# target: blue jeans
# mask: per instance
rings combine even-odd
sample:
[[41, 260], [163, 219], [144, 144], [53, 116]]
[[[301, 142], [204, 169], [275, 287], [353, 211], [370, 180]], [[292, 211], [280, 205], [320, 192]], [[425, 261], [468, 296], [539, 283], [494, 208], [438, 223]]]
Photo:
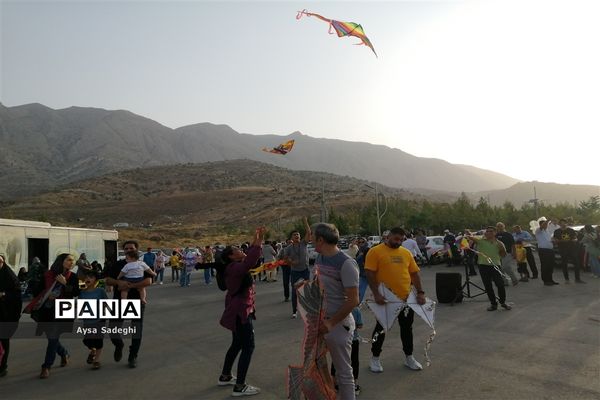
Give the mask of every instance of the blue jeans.
[[211, 283], [211, 269], [209, 268], [205, 268], [204, 271], [204, 275], [205, 283], [207, 284]]
[[301, 279], [308, 280], [310, 276], [310, 272], [308, 268], [302, 271], [297, 271], [291, 270], [291, 274], [292, 296], [292, 305], [293, 313], [297, 313], [297, 292], [295, 287], [294, 286], [295, 283]]
[[590, 255], [589, 258], [591, 265], [591, 271], [594, 275], [599, 276], [600, 276], [600, 260], [597, 259], [599, 258]]
[[183, 270], [181, 274], [180, 285], [181, 287], [187, 286], [191, 284], [191, 272], [187, 272], [186, 270]]
[[364, 298], [366, 290], [368, 286], [368, 281], [366, 277], [367, 276], [359, 276], [359, 301], [362, 302]]
[[164, 268], [156, 271], [157, 275], [156, 279], [157, 283], [158, 281], [163, 282], [164, 276]]
[[44, 368], [51, 368], [54, 363], [57, 354], [62, 357], [68, 355], [67, 350], [63, 347], [58, 338], [48, 338], [48, 342], [46, 351], [45, 360], [42, 366]]

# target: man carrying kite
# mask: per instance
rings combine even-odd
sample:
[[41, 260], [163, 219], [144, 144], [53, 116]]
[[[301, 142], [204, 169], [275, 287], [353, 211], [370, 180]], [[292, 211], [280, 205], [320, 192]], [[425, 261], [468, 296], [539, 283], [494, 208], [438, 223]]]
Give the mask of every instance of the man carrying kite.
[[[425, 294], [423, 290], [419, 273], [420, 270], [410, 252], [401, 246], [406, 236], [405, 232], [402, 228], [396, 227], [391, 230], [385, 242], [371, 248], [366, 257], [365, 268], [368, 281], [376, 303], [381, 305], [385, 304], [385, 299], [378, 289], [381, 282], [396, 295], [400, 300], [407, 301], [411, 288], [411, 284], [415, 286], [417, 293], [416, 299], [418, 304], [422, 305], [426, 303]], [[414, 318], [414, 310], [410, 307], [407, 312], [403, 311], [398, 315], [403, 350], [406, 356], [405, 366], [413, 370], [421, 370], [423, 366], [413, 357], [413, 339], [412, 326]], [[383, 372], [383, 368], [379, 358], [385, 338], [384, 328], [378, 321], [373, 333], [372, 356], [369, 369], [373, 372]]]
[[340, 400], [355, 400], [355, 386], [351, 361], [352, 341], [355, 328], [355, 322], [351, 312], [359, 303], [358, 289], [359, 281], [358, 266], [355, 260], [340, 250], [337, 246], [339, 239], [339, 230], [333, 225], [319, 222], [312, 227], [315, 249], [319, 254], [315, 260], [316, 274], [320, 287], [324, 290], [325, 302], [324, 308], [325, 318], [320, 328], [320, 332], [324, 334], [324, 338], [334, 366], [336, 371], [336, 377]]

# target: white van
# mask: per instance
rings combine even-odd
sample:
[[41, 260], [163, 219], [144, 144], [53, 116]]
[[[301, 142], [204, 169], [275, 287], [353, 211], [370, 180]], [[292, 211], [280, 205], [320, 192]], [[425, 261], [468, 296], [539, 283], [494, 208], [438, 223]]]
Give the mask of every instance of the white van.
[[4, 255], [8, 264], [17, 272], [22, 267], [28, 268], [34, 257], [38, 257], [44, 265], [50, 266], [57, 256], [62, 253], [70, 253], [77, 259], [82, 253], [86, 254], [87, 260], [91, 262], [95, 260], [104, 265], [108, 261], [117, 261], [117, 245], [118, 231], [62, 227], [55, 227], [48, 223], [43, 222], [7, 219], [0, 219], [0, 254]]
[[368, 236], [367, 239], [367, 243], [369, 247], [372, 247], [379, 244], [381, 242], [382, 238], [381, 236]]

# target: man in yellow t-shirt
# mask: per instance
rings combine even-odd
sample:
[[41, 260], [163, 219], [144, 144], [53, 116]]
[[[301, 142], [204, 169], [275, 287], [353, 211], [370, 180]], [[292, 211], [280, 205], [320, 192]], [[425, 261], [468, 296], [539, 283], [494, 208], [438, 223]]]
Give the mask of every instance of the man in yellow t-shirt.
[[[366, 254], [365, 269], [369, 285], [374, 295], [375, 302], [379, 304], [385, 304], [385, 300], [378, 290], [379, 284], [382, 283], [400, 299], [406, 300], [410, 291], [411, 284], [415, 286], [417, 293], [417, 301], [420, 305], [425, 303], [425, 295], [423, 291], [419, 274], [420, 270], [409, 250], [400, 246], [407, 236], [402, 228], [393, 228], [384, 243], [375, 246]], [[411, 308], [406, 315], [403, 310], [398, 317], [403, 350], [406, 356], [405, 365], [413, 370], [421, 370], [422, 366], [413, 356], [413, 343], [412, 326], [414, 318], [414, 312]], [[385, 337], [384, 329], [378, 322], [373, 333], [372, 355], [370, 366], [371, 372], [383, 372], [383, 368], [379, 359]]]

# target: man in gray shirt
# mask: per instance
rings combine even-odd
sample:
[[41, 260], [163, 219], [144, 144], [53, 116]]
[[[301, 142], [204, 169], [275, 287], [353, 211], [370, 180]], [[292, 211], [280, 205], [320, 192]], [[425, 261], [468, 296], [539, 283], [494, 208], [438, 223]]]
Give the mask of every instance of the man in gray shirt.
[[292, 300], [292, 318], [297, 318], [297, 295], [295, 285], [299, 280], [308, 280], [310, 276], [307, 245], [311, 240], [311, 229], [305, 216], [304, 220], [304, 224], [306, 232], [303, 240], [299, 239], [301, 238], [299, 231], [293, 231], [291, 234], [291, 242], [288, 246], [284, 248], [281, 254], [281, 258], [287, 261], [287, 263], [291, 268]]
[[359, 303], [358, 289], [359, 281], [358, 265], [355, 260], [340, 250], [337, 246], [339, 235], [337, 228], [330, 224], [320, 223], [313, 226], [315, 249], [319, 254], [315, 262], [316, 275], [320, 286], [324, 291], [325, 303], [325, 319], [320, 328], [320, 333], [324, 334], [324, 338], [336, 370], [336, 379], [339, 390], [339, 400], [355, 400], [355, 385], [351, 361], [352, 341], [355, 328], [355, 322], [351, 312]]

